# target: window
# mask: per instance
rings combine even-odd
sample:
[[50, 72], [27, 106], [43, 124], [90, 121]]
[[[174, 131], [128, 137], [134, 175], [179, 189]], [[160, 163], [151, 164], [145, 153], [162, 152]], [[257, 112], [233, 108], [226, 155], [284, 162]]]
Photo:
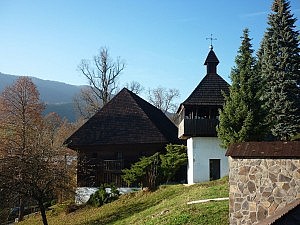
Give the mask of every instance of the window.
[[123, 159], [123, 152], [117, 152], [116, 155], [117, 160], [119, 160]]

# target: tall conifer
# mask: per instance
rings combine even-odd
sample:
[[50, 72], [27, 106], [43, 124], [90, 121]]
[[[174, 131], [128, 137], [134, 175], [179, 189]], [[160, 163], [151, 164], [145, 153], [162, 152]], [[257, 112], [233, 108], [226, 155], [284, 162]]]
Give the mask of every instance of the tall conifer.
[[285, 0], [274, 0], [272, 7], [272, 11], [268, 18], [268, 24], [269, 26], [266, 31], [261, 45], [259, 57], [260, 61], [262, 79], [264, 80], [263, 98], [265, 101], [265, 108], [268, 112], [267, 121], [270, 129], [270, 133], [278, 140], [290, 140], [292, 136], [300, 132], [300, 67], [299, 44], [299, 31], [295, 31], [295, 24], [296, 20], [290, 10], [290, 3]]
[[242, 42], [235, 60], [236, 66], [232, 69], [231, 74], [232, 85], [230, 88], [230, 95], [225, 97], [225, 104], [223, 110], [220, 111], [220, 123], [217, 129], [218, 133], [218, 136], [221, 140], [223, 147], [227, 147], [232, 143], [248, 141], [254, 141], [261, 140], [264, 135], [265, 128], [263, 124], [264, 116], [262, 108], [262, 104], [260, 98], [260, 80], [256, 68], [256, 60], [253, 56], [253, 51], [248, 29], [244, 29], [243, 33]]

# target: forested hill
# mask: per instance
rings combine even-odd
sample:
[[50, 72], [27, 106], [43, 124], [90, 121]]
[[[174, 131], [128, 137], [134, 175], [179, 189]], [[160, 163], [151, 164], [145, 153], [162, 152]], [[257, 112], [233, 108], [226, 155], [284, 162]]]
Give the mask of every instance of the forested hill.
[[[40, 97], [43, 102], [52, 104], [63, 103], [68, 103], [72, 102], [74, 95], [78, 93], [82, 87], [83, 86], [77, 86], [55, 81], [46, 80], [38, 79], [40, 78], [31, 77], [32, 80], [37, 87], [40, 93]], [[10, 85], [19, 77], [12, 75], [4, 74], [0, 72], [0, 92], [2, 92], [4, 88], [8, 85]]]
[[[75, 121], [75, 113], [73, 107], [73, 97], [80, 92], [80, 89], [84, 86], [77, 86], [55, 81], [46, 80], [38, 79], [40, 78], [31, 77], [32, 80], [37, 87], [37, 88], [40, 93], [40, 98], [47, 106], [45, 113], [48, 113], [53, 111], [57, 113], [62, 117], [66, 117], [70, 121]], [[7, 86], [12, 84], [19, 77], [14, 75], [4, 74], [0, 72], [0, 92], [2, 92]]]

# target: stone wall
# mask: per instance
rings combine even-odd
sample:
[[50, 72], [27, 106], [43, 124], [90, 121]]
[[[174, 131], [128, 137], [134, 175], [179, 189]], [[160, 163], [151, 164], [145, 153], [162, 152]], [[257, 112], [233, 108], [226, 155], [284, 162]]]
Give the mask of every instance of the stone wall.
[[300, 159], [246, 159], [229, 157], [229, 176], [230, 192], [229, 196], [230, 202], [230, 225], [239, 224], [256, 224], [263, 219], [273, 214], [278, 210], [284, 207], [289, 203], [300, 197]]

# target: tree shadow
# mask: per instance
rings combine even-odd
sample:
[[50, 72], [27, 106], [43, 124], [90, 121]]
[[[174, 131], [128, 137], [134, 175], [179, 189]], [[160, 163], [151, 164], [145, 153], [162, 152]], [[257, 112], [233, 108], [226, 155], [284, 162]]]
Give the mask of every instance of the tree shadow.
[[117, 213], [105, 216], [106, 217], [92, 220], [82, 224], [85, 225], [104, 225], [109, 224], [128, 217], [133, 215], [134, 214], [142, 211], [148, 208], [149, 208], [150, 205], [144, 202], [142, 203], [135, 203], [127, 205], [125, 205], [119, 208], [118, 209]]
[[[104, 225], [111, 224], [119, 220], [122, 220], [127, 218], [133, 215], [134, 214], [141, 212], [151, 207], [159, 204], [166, 199], [170, 198], [177, 193], [172, 191], [168, 193], [165, 193], [162, 195], [154, 197], [149, 199], [145, 199], [139, 202], [130, 202], [118, 208], [117, 212], [115, 211], [114, 211], [107, 215], [96, 219], [85, 222], [83, 225]], [[154, 193], [156, 192], [151, 192]]]

